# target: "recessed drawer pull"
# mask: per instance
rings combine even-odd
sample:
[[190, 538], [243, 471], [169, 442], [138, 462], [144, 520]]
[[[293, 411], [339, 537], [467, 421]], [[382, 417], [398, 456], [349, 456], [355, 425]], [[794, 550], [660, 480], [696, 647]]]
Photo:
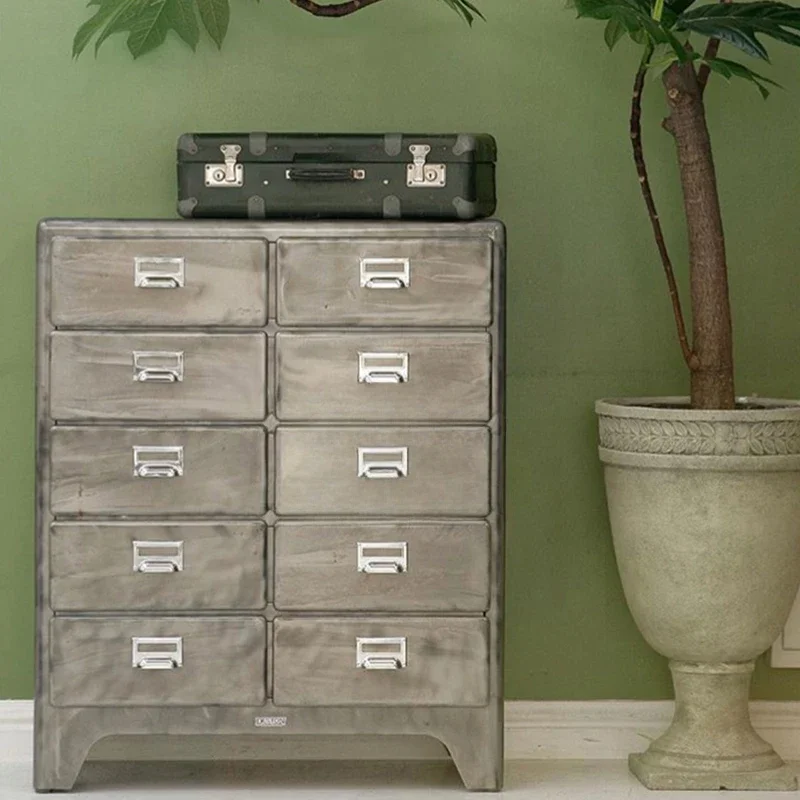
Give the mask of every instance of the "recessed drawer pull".
[[133, 541], [133, 571], [139, 573], [170, 573], [183, 571], [183, 541]]
[[135, 257], [134, 281], [135, 287], [140, 288], [175, 289], [183, 287], [185, 283], [185, 259], [181, 257]]
[[393, 353], [359, 352], [359, 362], [358, 379], [359, 383], [376, 384], [394, 384], [407, 382], [409, 375], [409, 353]]
[[358, 571], [370, 574], [396, 574], [406, 572], [408, 567], [407, 552], [407, 542], [378, 543], [374, 542], [358, 542]]
[[407, 667], [407, 646], [405, 637], [382, 637], [372, 638], [356, 637], [356, 665], [358, 669], [375, 670], [398, 670]]
[[181, 350], [176, 352], [154, 351], [133, 351], [133, 381], [138, 382], [162, 382], [169, 383], [182, 382], [184, 378], [184, 354]]
[[408, 447], [358, 447], [358, 476], [370, 479], [394, 479], [406, 477], [408, 473]]
[[145, 478], [174, 478], [183, 476], [184, 470], [184, 463], [183, 446], [133, 446], [134, 477]]
[[360, 263], [360, 284], [361, 288], [380, 289], [395, 289], [408, 288], [410, 284], [410, 260], [406, 258], [361, 258]]
[[180, 668], [183, 664], [183, 646], [182, 637], [132, 637], [132, 668], [151, 670], [163, 670]]

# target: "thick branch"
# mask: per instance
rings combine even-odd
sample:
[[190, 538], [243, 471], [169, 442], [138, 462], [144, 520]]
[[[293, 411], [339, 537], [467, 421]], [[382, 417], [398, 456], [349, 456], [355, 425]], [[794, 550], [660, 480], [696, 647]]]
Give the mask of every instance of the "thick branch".
[[654, 201], [643, 151], [641, 123], [641, 104], [647, 66], [644, 62], [636, 75], [633, 92], [630, 123], [630, 133], [633, 149], [633, 153], [640, 185], [667, 280], [680, 344], [684, 358], [690, 369], [695, 369], [696, 358], [689, 344], [677, 285], [672, 264], [666, 244], [659, 216]]
[[319, 4], [310, 0], [289, 0], [293, 5], [313, 15], [323, 17], [343, 17], [351, 14], [361, 9], [380, 1], [381, 0], [347, 0], [347, 2], [343, 2], [331, 4]]
[[[707, 63], [702, 63], [697, 73], [698, 83], [701, 93], [704, 93], [707, 84], [709, 79], [711, 70]], [[720, 45], [720, 40], [715, 38], [709, 39], [703, 58], [705, 62], [716, 57], [718, 53]], [[720, 0], [720, 3], [724, 4], [732, 2], [732, 0]]]
[[690, 277], [693, 329], [693, 350], [698, 362], [691, 370], [691, 389], [692, 409], [729, 409], [735, 407], [732, 331], [724, 234], [711, 144], [698, 77], [691, 62], [682, 64], [675, 63], [664, 73], [663, 80], [671, 112], [670, 123], [676, 144], [689, 240]]

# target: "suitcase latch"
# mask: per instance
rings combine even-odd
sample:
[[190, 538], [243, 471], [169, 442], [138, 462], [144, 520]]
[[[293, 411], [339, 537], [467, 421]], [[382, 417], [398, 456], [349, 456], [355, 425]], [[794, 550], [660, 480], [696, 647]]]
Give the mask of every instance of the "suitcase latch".
[[226, 144], [219, 146], [224, 158], [224, 164], [205, 164], [205, 187], [242, 187], [244, 182], [244, 165], [237, 162], [237, 158], [241, 150], [241, 146], [236, 144]]
[[446, 186], [446, 164], [426, 164], [426, 159], [431, 149], [429, 145], [418, 144], [408, 146], [413, 158], [413, 163], [407, 165], [407, 186], [413, 188], [437, 188]]

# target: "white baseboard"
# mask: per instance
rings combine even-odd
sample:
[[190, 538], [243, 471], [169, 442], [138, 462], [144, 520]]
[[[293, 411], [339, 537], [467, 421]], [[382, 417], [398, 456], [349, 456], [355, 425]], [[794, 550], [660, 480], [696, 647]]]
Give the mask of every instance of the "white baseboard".
[[[564, 702], [510, 701], [506, 704], [506, 758], [510, 760], [564, 759], [579, 760], [624, 759], [628, 753], [642, 750], [665, 729], [671, 718], [673, 704], [668, 701], [586, 701]], [[93, 749], [92, 758], [107, 760], [149, 760], [293, 758], [297, 759], [438, 759], [447, 756], [441, 744], [425, 737], [353, 737], [347, 740], [331, 737], [278, 738], [271, 735], [262, 739], [257, 736], [229, 737], [198, 736], [184, 737], [116, 737], [104, 740]], [[800, 761], [800, 702], [754, 702], [751, 707], [754, 726], [786, 760]], [[27, 762], [32, 757], [33, 701], [0, 701], [0, 763]]]

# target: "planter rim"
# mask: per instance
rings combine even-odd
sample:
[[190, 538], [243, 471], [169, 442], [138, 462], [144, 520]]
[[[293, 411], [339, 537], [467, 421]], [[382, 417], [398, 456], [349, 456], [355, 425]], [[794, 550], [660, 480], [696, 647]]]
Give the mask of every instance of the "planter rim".
[[800, 400], [789, 400], [770, 398], [741, 396], [737, 398], [737, 402], [760, 407], [754, 408], [723, 410], [700, 410], [685, 408], [689, 401], [688, 396], [663, 396], [661, 397], [639, 397], [605, 398], [595, 401], [595, 411], [600, 416], [668, 420], [678, 420], [734, 422], [752, 422], [786, 420], [800, 420]]

